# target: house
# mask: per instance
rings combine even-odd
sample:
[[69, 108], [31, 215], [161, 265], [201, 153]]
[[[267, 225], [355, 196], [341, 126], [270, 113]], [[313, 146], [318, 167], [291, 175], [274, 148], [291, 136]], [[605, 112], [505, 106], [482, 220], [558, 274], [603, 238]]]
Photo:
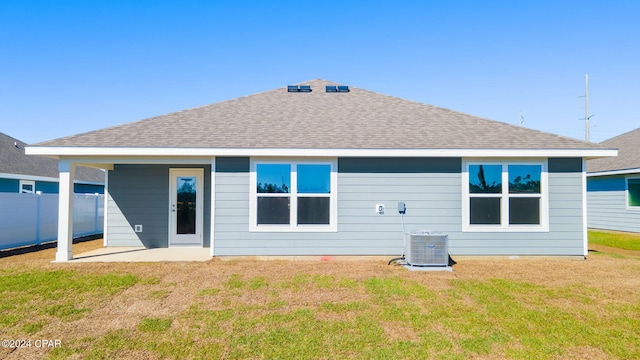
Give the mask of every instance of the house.
[[[76, 166], [86, 164], [107, 169], [105, 240], [107, 246], [177, 247], [182, 246], [210, 247], [212, 256], [239, 255], [397, 255], [403, 252], [403, 220], [407, 231], [424, 229], [448, 233], [451, 255], [557, 255], [583, 257], [587, 255], [585, 159], [617, 155], [616, 149], [502, 123], [319, 79], [222, 102], [33, 145], [27, 148], [27, 154], [48, 156], [59, 160], [61, 197], [68, 197]], [[70, 235], [73, 214], [67, 201], [61, 201], [57, 262], [72, 259]], [[399, 201], [406, 202], [406, 215], [402, 219], [395, 209]]]
[[603, 146], [619, 149], [619, 156], [612, 159], [595, 159], [587, 161], [587, 189], [588, 227], [592, 228], [633, 232], [640, 232], [640, 150], [638, 146], [640, 142], [640, 128], [601, 142]]
[[[37, 156], [25, 156], [25, 143], [0, 132], [0, 250], [40, 244], [56, 240], [57, 236], [59, 187], [58, 160]], [[78, 166], [71, 193], [75, 201], [74, 211], [75, 215], [73, 236], [79, 237], [103, 233], [101, 217], [104, 188], [105, 172], [97, 168], [89, 168]]]
[[[17, 193], [58, 193], [58, 161], [43, 157], [29, 156], [25, 155], [25, 143], [0, 132], [0, 192]], [[102, 170], [83, 167], [78, 167], [74, 184], [74, 193], [104, 193], [104, 183], [105, 175]]]

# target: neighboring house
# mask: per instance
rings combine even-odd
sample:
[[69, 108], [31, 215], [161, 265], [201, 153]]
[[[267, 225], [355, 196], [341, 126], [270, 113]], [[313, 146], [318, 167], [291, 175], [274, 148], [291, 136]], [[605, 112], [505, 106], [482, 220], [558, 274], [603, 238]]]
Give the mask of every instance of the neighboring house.
[[[19, 193], [58, 193], [58, 160], [37, 156], [25, 156], [25, 143], [0, 132], [0, 192]], [[79, 167], [76, 173], [74, 188], [74, 193], [104, 193], [105, 172], [99, 169]]]
[[[212, 256], [237, 255], [397, 255], [403, 252], [403, 229], [396, 202], [406, 202], [405, 230], [424, 229], [449, 233], [449, 248], [451, 255], [557, 255], [585, 257], [587, 253], [585, 159], [617, 155], [616, 149], [494, 121], [323, 80], [314, 80], [296, 85], [29, 146], [26, 153], [59, 158], [61, 191], [60, 218], [68, 218], [59, 228], [57, 262], [71, 259], [71, 212], [61, 199], [68, 196], [76, 165], [91, 164], [107, 169], [106, 246], [176, 247], [181, 246], [210, 247]], [[379, 204], [387, 208], [381, 215]]]
[[588, 226], [592, 228], [633, 232], [640, 232], [640, 128], [602, 142], [601, 145], [619, 149], [619, 156], [612, 159], [595, 159], [587, 161], [587, 182]]

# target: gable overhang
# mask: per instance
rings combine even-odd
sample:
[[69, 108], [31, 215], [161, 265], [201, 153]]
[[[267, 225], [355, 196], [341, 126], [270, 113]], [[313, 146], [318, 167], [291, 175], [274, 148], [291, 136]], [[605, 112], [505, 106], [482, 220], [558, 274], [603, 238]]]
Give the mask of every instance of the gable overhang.
[[[58, 159], [72, 159], [98, 167], [107, 160], [112, 163], [128, 162], [132, 158], [147, 158], [151, 160], [166, 161], [172, 159], [178, 160], [186, 158], [201, 158], [204, 162], [208, 158], [220, 156], [308, 157], [511, 157], [528, 158], [577, 157], [587, 159], [617, 156], [617, 149], [453, 149], [419, 149], [377, 148], [373, 149], [349, 148], [336, 149], [332, 148], [321, 149], [279, 148], [184, 148], [144, 147], [47, 147], [31, 146], [26, 148], [26, 154], [46, 156]], [[92, 159], [102, 159], [94, 163]]]
[[587, 177], [609, 176], [616, 175], [617, 175], [640, 174], [640, 168], [629, 168], [631, 169], [612, 170], [602, 171], [587, 173]]

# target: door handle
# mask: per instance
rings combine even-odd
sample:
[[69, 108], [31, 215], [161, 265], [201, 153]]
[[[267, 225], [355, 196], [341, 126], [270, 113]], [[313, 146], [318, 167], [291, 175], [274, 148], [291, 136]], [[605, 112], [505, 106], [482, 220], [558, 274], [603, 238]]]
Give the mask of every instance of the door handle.
[[172, 212], [176, 212], [176, 205], [174, 204], [172, 204], [172, 209], [171, 210]]

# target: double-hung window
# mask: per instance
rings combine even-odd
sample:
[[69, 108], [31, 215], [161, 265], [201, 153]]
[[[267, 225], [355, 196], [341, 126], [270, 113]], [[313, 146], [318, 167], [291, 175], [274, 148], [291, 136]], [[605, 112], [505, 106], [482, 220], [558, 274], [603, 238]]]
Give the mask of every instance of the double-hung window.
[[464, 163], [463, 176], [463, 231], [548, 231], [548, 222], [547, 177], [546, 162], [513, 162], [472, 161]]
[[629, 208], [636, 209], [640, 210], [640, 178], [635, 178], [631, 177], [626, 179], [627, 181], [627, 197], [628, 201], [627, 203]]
[[337, 178], [334, 161], [280, 161], [253, 161], [251, 176], [250, 231], [336, 231], [337, 214], [336, 185]]

